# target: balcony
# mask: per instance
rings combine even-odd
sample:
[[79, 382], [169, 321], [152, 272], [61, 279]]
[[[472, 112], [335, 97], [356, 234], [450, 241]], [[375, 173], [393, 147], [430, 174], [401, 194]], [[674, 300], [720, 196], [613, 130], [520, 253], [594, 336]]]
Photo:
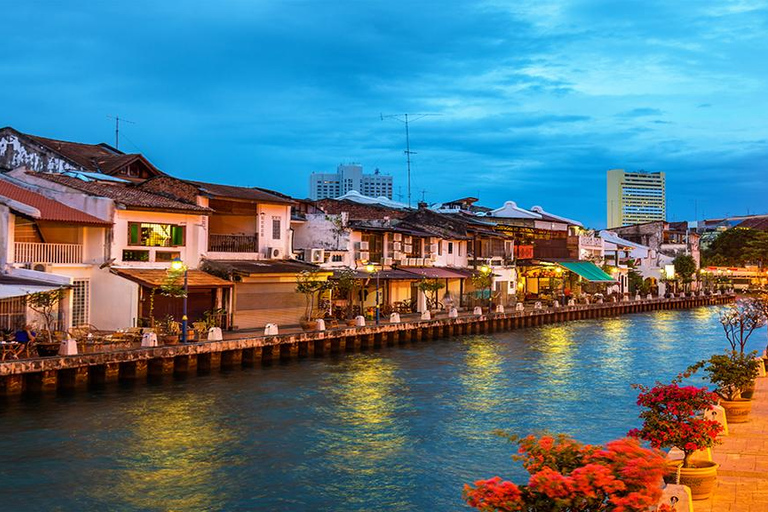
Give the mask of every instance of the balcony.
[[14, 261], [17, 263], [39, 263], [66, 264], [79, 264], [83, 263], [83, 246], [79, 244], [49, 243], [15, 242], [14, 247]]
[[235, 253], [258, 253], [258, 237], [255, 235], [241, 235], [219, 234], [209, 234], [208, 239], [208, 248], [209, 252]]

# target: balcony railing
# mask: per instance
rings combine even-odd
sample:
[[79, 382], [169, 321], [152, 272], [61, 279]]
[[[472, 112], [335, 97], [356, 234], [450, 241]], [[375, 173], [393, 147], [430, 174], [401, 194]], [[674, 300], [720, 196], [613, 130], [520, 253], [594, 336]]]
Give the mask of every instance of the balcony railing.
[[15, 242], [14, 247], [14, 261], [17, 263], [36, 263], [75, 264], [83, 263], [83, 246], [79, 244], [49, 243]]
[[208, 248], [209, 252], [244, 253], [258, 253], [258, 237], [255, 235], [240, 235], [218, 234], [209, 234], [208, 239]]

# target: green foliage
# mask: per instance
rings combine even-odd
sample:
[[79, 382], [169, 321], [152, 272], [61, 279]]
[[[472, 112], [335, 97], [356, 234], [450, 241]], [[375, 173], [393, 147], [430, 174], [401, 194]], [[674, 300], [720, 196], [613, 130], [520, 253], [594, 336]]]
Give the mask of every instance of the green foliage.
[[304, 318], [309, 321], [312, 317], [314, 310], [315, 295], [319, 292], [328, 288], [330, 284], [320, 276], [321, 272], [320, 269], [301, 271], [296, 278], [296, 291], [305, 295], [306, 305]]
[[682, 283], [689, 283], [693, 281], [693, 276], [696, 272], [697, 269], [696, 262], [692, 256], [687, 254], [679, 255], [672, 262], [674, 266], [676, 275], [679, 275], [682, 279]]
[[437, 298], [438, 291], [445, 287], [444, 283], [438, 279], [432, 279], [422, 278], [420, 282], [417, 285], [418, 289], [424, 293], [427, 298], [427, 305], [428, 309], [433, 309], [437, 308], [438, 300], [438, 296]]
[[186, 295], [183, 284], [185, 269], [183, 268], [177, 269], [169, 268], [166, 273], [166, 276], [160, 286], [161, 293], [166, 296], [173, 297], [185, 297]]
[[335, 288], [347, 297], [347, 302], [345, 314], [346, 318], [353, 318], [353, 293], [358, 283], [355, 270], [347, 267], [336, 272]]
[[648, 292], [643, 289], [644, 285], [644, 281], [642, 277], [639, 273], [634, 270], [630, 269], [628, 275], [629, 289], [630, 293], [643, 293], [643, 290], [647, 294]]
[[768, 233], [748, 228], [735, 227], [722, 232], [713, 241], [708, 248], [702, 253], [705, 263], [712, 266], [742, 266], [751, 262], [768, 262]]
[[730, 351], [723, 354], [712, 355], [708, 360], [701, 361], [689, 367], [685, 374], [690, 375], [702, 367], [707, 374], [707, 380], [716, 386], [716, 392], [722, 399], [732, 401], [737, 399], [742, 391], [757, 377], [759, 370], [759, 362], [755, 359], [757, 352], [746, 353], [735, 351]]

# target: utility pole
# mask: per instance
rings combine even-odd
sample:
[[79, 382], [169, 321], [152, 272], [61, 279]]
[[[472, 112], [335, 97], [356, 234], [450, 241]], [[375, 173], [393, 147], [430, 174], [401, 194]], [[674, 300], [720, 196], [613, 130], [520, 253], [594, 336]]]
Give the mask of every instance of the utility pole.
[[409, 133], [409, 125], [410, 123], [428, 116], [434, 116], [440, 114], [414, 114], [415, 118], [413, 117], [409, 119], [409, 113], [404, 114], [386, 115], [380, 114], [381, 120], [388, 119], [394, 119], [405, 124], [406, 142], [406, 149], [404, 152], [407, 158], [407, 191], [408, 207], [411, 206], [411, 155], [417, 153], [410, 150]]
[[118, 116], [109, 116], [108, 114], [107, 118], [115, 120], [115, 149], [119, 149], [119, 127], [121, 121], [125, 123], [135, 124], [134, 122], [124, 119], [122, 119]]

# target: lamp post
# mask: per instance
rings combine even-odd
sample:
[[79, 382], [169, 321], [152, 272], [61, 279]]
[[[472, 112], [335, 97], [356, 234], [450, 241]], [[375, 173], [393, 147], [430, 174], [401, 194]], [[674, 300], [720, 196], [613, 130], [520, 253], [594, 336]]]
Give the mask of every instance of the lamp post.
[[375, 272], [376, 276], [376, 303], [375, 307], [376, 315], [375, 321], [377, 326], [379, 325], [380, 321], [380, 313], [379, 290], [379, 282], [380, 272], [374, 264], [369, 263], [366, 267], [366, 270], [371, 274]]
[[188, 283], [188, 267], [182, 262], [180, 258], [175, 258], [171, 264], [171, 269], [177, 272], [183, 270], [184, 272], [184, 286], [182, 318], [181, 343], [187, 343], [187, 324], [188, 320], [187, 313]]
[[492, 280], [488, 278], [492, 271], [490, 267], [486, 265], [480, 267], [480, 272], [488, 279], [487, 283], [488, 291], [488, 301], [489, 315], [492, 311], [491, 312], [492, 305], [491, 307], [492, 284]]

